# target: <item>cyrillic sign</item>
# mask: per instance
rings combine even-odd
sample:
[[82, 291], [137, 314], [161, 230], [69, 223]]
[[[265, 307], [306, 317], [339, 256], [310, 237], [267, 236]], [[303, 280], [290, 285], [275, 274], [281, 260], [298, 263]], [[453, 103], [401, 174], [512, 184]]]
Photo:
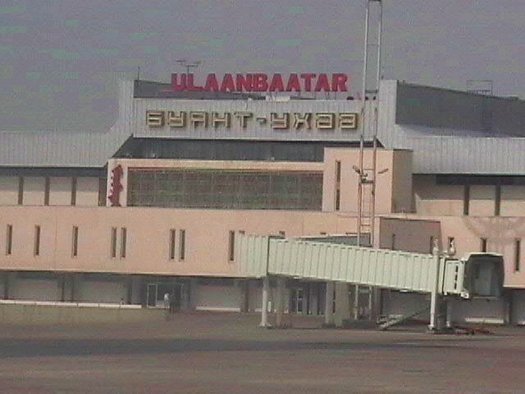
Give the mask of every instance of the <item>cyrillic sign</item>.
[[226, 112], [222, 113], [201, 111], [146, 111], [146, 125], [150, 128], [161, 128], [165, 126], [182, 129], [187, 127], [217, 128], [231, 129], [232, 125], [238, 128], [245, 129], [253, 125], [267, 126], [275, 130], [300, 129], [308, 130], [312, 129], [327, 130], [339, 129], [344, 130], [356, 130], [358, 126], [358, 114], [351, 112], [308, 112], [304, 113], [292, 112], [277, 113], [273, 112], [266, 116], [262, 116], [249, 111]]

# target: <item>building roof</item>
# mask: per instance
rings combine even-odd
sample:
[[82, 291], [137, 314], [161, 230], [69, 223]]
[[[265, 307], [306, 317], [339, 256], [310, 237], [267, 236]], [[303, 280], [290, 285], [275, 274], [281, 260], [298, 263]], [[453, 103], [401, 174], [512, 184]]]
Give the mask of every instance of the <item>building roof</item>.
[[4, 167], [103, 167], [107, 161], [118, 149], [128, 137], [125, 133], [111, 131], [106, 133], [86, 132], [42, 131], [18, 131], [14, 132], [0, 131], [0, 165]]

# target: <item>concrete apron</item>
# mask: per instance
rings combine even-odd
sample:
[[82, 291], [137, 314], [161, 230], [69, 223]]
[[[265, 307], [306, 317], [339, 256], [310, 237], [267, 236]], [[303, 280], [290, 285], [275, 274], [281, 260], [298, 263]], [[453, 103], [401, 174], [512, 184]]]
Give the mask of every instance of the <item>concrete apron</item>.
[[74, 306], [23, 305], [15, 304], [0, 304], [0, 322], [6, 324], [43, 325], [66, 324], [78, 324], [101, 323], [153, 321], [160, 320], [164, 318], [166, 311], [162, 309], [153, 309], [139, 308], [135, 309], [96, 307]]

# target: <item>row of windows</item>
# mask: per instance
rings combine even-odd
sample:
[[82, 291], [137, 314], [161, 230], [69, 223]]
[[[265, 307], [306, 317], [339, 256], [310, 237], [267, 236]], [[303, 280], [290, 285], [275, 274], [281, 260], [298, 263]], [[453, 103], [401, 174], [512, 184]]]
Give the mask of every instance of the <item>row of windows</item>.
[[322, 204], [322, 186], [323, 178], [322, 173], [311, 173], [281, 172], [277, 173], [204, 170], [146, 170], [130, 169], [129, 173], [128, 192], [128, 206], [143, 206], [187, 208], [242, 209], [277, 209], [300, 210], [321, 210]]
[[[126, 227], [117, 228], [113, 226], [110, 233], [110, 258], [117, 258], [117, 256], [122, 259], [126, 258], [128, 233]], [[169, 230], [169, 260], [176, 260], [176, 254], [179, 261], [184, 261], [186, 254], [186, 230], [180, 229], [177, 236], [177, 232], [174, 228]], [[41, 241], [42, 229], [40, 225], [34, 226], [33, 249], [33, 256], [39, 256], [41, 251]], [[71, 240], [71, 255], [73, 258], [78, 257], [79, 251], [79, 226], [73, 226]], [[6, 227], [5, 254], [8, 256], [13, 254], [13, 225], [8, 223]], [[178, 237], [178, 250], [177, 247], [177, 239]]]
[[[106, 179], [102, 178], [99, 178], [98, 197], [98, 206], [105, 206], [106, 186]], [[18, 186], [17, 205], [24, 205], [24, 192], [26, 188], [25, 183], [25, 178], [22, 176], [18, 176]], [[70, 187], [70, 205], [75, 206], [77, 202], [77, 186], [78, 180], [76, 177], [72, 177]], [[51, 179], [50, 177], [44, 177], [44, 199], [43, 204], [46, 206], [50, 205]]]

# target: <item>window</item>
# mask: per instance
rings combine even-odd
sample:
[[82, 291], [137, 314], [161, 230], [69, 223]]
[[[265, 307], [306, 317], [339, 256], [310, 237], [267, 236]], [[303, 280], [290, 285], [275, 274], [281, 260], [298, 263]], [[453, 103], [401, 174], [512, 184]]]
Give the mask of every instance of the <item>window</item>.
[[174, 260], [175, 258], [175, 250], [176, 234], [176, 230], [174, 229], [170, 229], [169, 236], [169, 258], [170, 260]]
[[186, 231], [184, 230], [179, 230], [179, 261], [184, 261], [185, 259], [185, 237]]
[[485, 238], [481, 238], [480, 241], [480, 248], [481, 252], [487, 252], [487, 239]]
[[12, 244], [13, 230], [13, 226], [9, 224], [8, 223], [6, 230], [6, 255], [11, 255], [12, 253]]
[[429, 243], [429, 254], [434, 254], [435, 239], [434, 236], [430, 236]]
[[278, 233], [280, 237], [281, 237], [285, 238], [286, 236], [286, 232], [281, 230], [278, 232]]
[[111, 241], [110, 248], [110, 255], [112, 258], [116, 258], [117, 240], [117, 228], [113, 227], [111, 230], [111, 238], [110, 243]]
[[464, 185], [464, 193], [463, 210], [463, 214], [467, 216], [468, 215], [469, 215], [470, 194], [470, 186], [468, 185]]
[[515, 272], [519, 272], [520, 270], [521, 250], [521, 240], [516, 238], [515, 243], [514, 263], [514, 270]]
[[76, 205], [77, 189], [77, 179], [76, 177], [72, 177], [71, 190], [71, 205], [74, 206]]
[[447, 253], [451, 255], [454, 255], [456, 252], [455, 242], [455, 238], [453, 237], [448, 237], [448, 242]]
[[229, 231], [228, 256], [229, 261], [234, 261], [234, 255], [235, 249], [234, 251], [235, 241], [235, 232], [233, 231]]
[[73, 226], [72, 233], [72, 257], [77, 257], [78, 253], [78, 226]]
[[121, 230], [121, 235], [120, 252], [120, 256], [121, 258], [125, 258], [126, 257], [126, 253], [127, 235], [127, 229], [124, 227], [122, 227]]
[[391, 250], [396, 250], [396, 234], [392, 234], [391, 237]]
[[130, 169], [128, 181], [128, 206], [145, 206], [183, 208], [236, 209], [267, 209], [310, 210], [319, 211], [322, 207], [322, 192], [323, 174], [315, 172], [262, 172], [202, 170], [154, 170]]
[[337, 188], [335, 194], [335, 210], [338, 211], [340, 210], [340, 190], [341, 189]]
[[340, 161], [336, 161], [336, 175], [335, 173], [336, 180], [335, 201], [335, 210], [338, 211], [340, 210], [340, 197], [341, 191], [340, 193], [341, 173], [341, 163]]
[[50, 179], [49, 177], [45, 177], [44, 182], [45, 180], [44, 187], [44, 205], [47, 206], [49, 205], [50, 197]]
[[36, 227], [35, 225], [34, 244], [34, 256], [39, 256], [40, 254], [40, 244], [41, 232], [41, 228], [38, 224]]
[[501, 206], [501, 185], [496, 185], [495, 190], [495, 213], [494, 211], [495, 216], [500, 216]]
[[24, 179], [23, 177], [19, 177], [18, 197], [18, 205], [23, 205], [24, 184]]
[[107, 183], [107, 178], [99, 178], [98, 198], [98, 205], [101, 206], [106, 206]]

